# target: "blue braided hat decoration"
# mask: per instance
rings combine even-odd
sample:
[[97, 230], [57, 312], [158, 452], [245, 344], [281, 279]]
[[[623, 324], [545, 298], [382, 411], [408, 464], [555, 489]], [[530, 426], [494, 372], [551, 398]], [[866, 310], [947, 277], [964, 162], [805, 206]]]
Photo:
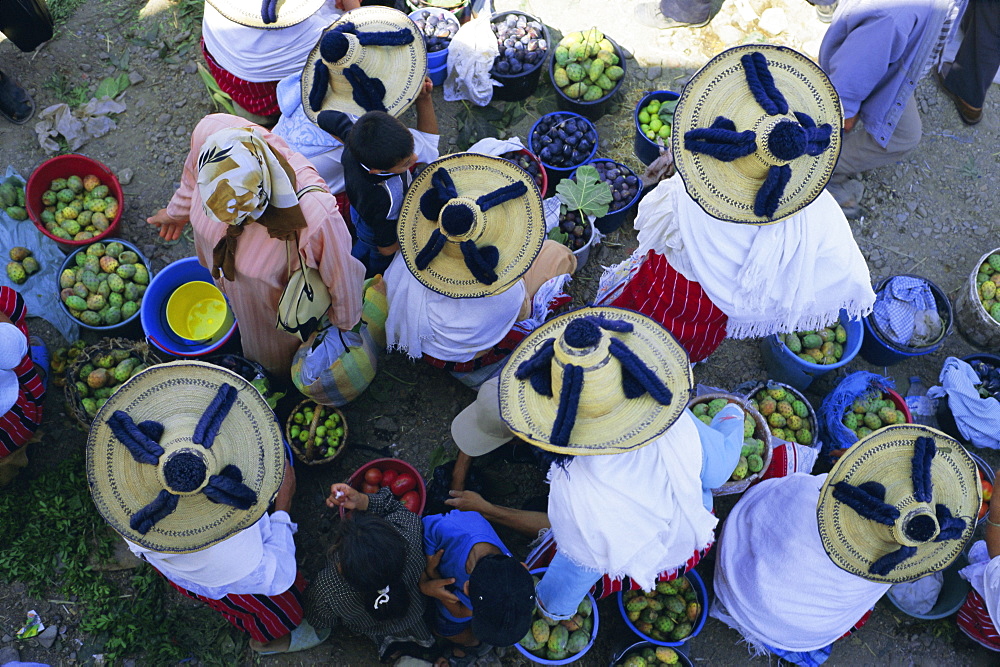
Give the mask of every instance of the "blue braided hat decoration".
[[277, 20], [277, 4], [278, 0], [262, 0], [261, 13], [262, 23], [269, 25], [275, 23]]
[[[704, 154], [724, 162], [728, 162], [756, 153], [760, 147], [759, 140], [764, 140], [769, 151], [778, 159], [788, 163], [804, 155], [817, 156], [829, 148], [833, 128], [828, 122], [819, 127], [810, 116], [801, 112], [792, 112], [797, 121], [783, 120], [774, 125], [767, 137], [759, 138], [753, 130], [737, 131], [734, 122], [723, 116], [717, 117], [710, 127], [693, 129], [684, 134], [684, 148], [689, 151]], [[770, 117], [789, 114], [788, 103], [776, 85], [764, 55], [757, 51], [741, 56], [746, 83], [757, 103]], [[753, 210], [756, 216], [766, 218], [773, 216], [791, 176], [789, 164], [771, 165], [767, 174], [755, 197]]]
[[[163, 475], [169, 489], [162, 489], [154, 500], [130, 517], [130, 528], [144, 535], [158, 522], [176, 509], [180, 495], [170, 492], [190, 493], [202, 487], [201, 491], [212, 502], [229, 505], [245, 511], [257, 502], [257, 494], [242, 482], [242, 473], [236, 466], [228, 465], [217, 475], [211, 475], [205, 484], [207, 469], [204, 458], [193, 452], [179, 451], [163, 464]], [[157, 466], [165, 451], [158, 441], [162, 436], [164, 430], [161, 423], [146, 420], [137, 425], [127, 413], [117, 409], [107, 422], [113, 434], [126, 448], [137, 463]], [[199, 419], [191, 440], [207, 449], [211, 448], [222, 424], [237, 399], [238, 389], [224, 382]]]
[[[622, 340], [613, 337], [609, 344], [609, 352], [621, 363], [623, 390], [627, 398], [634, 399], [647, 393], [661, 405], [668, 405], [673, 399], [672, 393], [638, 356], [633, 353]], [[584, 368], [567, 362], [563, 367], [562, 381], [557, 412], [549, 441], [552, 446], [567, 447], [578, 411], [580, 398], [584, 383]], [[563, 341], [570, 347], [583, 350], [597, 346], [603, 337], [602, 330], [623, 333], [631, 332], [634, 326], [627, 321], [589, 315], [574, 319], [566, 327], [562, 334]], [[535, 392], [546, 397], [552, 397], [552, 361], [554, 357], [555, 338], [550, 338], [540, 344], [533, 355], [519, 365], [514, 374], [515, 378], [528, 381]]]
[[[476, 219], [476, 213], [466, 201], [454, 201], [460, 196], [450, 175], [444, 167], [439, 167], [431, 174], [431, 186], [419, 198], [419, 208], [422, 215], [429, 220], [439, 220], [441, 229], [434, 229], [430, 237], [414, 258], [414, 262], [418, 270], [426, 269], [443, 248], [449, 236], [456, 237], [469, 233]], [[467, 268], [479, 282], [489, 285], [499, 280], [496, 268], [499, 262], [499, 250], [491, 245], [479, 247], [469, 238], [458, 243]], [[520, 180], [479, 196], [474, 202], [479, 210], [484, 212], [494, 207], [525, 195], [528, 191], [527, 185]]]
[[[885, 487], [874, 480], [855, 486], [843, 480], [833, 485], [832, 496], [852, 509], [864, 518], [888, 526], [894, 526], [900, 517], [900, 510], [885, 502]], [[934, 517], [927, 513], [918, 513], [908, 520], [903, 527], [904, 536], [914, 542], [939, 542], [961, 538], [968, 525], [964, 519], [953, 516], [947, 507], [939, 503], [934, 506]], [[931, 503], [933, 494], [931, 468], [936, 452], [936, 446], [933, 438], [922, 436], [916, 439], [911, 464], [911, 477], [914, 498], [921, 503]], [[884, 577], [897, 566], [916, 554], [916, 547], [902, 544], [898, 549], [875, 560], [869, 567], [869, 573]]]

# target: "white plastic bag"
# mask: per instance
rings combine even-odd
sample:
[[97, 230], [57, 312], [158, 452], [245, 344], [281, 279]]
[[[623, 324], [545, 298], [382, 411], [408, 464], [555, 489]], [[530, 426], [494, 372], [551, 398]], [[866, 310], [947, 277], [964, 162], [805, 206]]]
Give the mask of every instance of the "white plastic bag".
[[910, 613], [921, 614], [927, 614], [936, 604], [943, 585], [943, 573], [938, 571], [911, 582], [895, 584], [891, 586], [889, 594], [899, 607]]
[[446, 101], [468, 100], [479, 106], [486, 106], [492, 101], [494, 82], [489, 75], [494, 62], [499, 53], [497, 39], [490, 24], [491, 14], [484, 11], [476, 18], [463, 25], [455, 35], [449, 45], [448, 76], [444, 84], [443, 95]]

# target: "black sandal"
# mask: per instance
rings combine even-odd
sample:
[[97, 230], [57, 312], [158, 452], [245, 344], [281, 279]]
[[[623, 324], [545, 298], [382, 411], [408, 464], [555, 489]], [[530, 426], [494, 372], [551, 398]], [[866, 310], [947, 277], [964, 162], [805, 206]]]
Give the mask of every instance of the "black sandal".
[[0, 114], [13, 123], [19, 125], [26, 123], [33, 117], [35, 109], [34, 103], [28, 92], [10, 76], [0, 71]]
[[[450, 667], [470, 667], [480, 658], [492, 651], [494, 647], [481, 641], [478, 645], [472, 646], [462, 646], [455, 644], [452, 645], [452, 655], [447, 658]], [[460, 657], [454, 656], [454, 649], [462, 650], [466, 655]]]

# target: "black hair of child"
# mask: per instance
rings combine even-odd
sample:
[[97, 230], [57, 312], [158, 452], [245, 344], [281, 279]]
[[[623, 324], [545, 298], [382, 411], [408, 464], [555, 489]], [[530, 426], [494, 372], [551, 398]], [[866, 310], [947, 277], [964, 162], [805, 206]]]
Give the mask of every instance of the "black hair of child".
[[361, 116], [354, 124], [345, 141], [346, 147], [358, 162], [370, 169], [389, 170], [410, 157], [414, 150], [414, 139], [407, 127], [399, 120], [387, 113], [379, 111], [371, 111]]
[[[348, 585], [359, 594], [364, 607], [375, 620], [382, 621], [397, 618], [405, 614], [410, 602], [408, 591], [402, 579], [406, 563], [406, 541], [397, 528], [380, 516], [363, 512], [354, 512], [350, 517], [340, 522], [330, 555], [340, 567], [341, 573]], [[378, 598], [388, 585], [388, 599], [376, 605]]]

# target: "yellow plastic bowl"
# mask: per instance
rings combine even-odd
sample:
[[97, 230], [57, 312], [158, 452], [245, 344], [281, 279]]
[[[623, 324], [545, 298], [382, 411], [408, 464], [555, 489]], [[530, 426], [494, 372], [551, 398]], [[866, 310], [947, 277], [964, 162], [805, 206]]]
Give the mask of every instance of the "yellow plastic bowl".
[[173, 332], [179, 337], [194, 341], [209, 340], [232, 321], [232, 317], [224, 296], [216, 286], [210, 283], [201, 281], [194, 281], [183, 284], [174, 291], [167, 302], [166, 310], [167, 322]]

